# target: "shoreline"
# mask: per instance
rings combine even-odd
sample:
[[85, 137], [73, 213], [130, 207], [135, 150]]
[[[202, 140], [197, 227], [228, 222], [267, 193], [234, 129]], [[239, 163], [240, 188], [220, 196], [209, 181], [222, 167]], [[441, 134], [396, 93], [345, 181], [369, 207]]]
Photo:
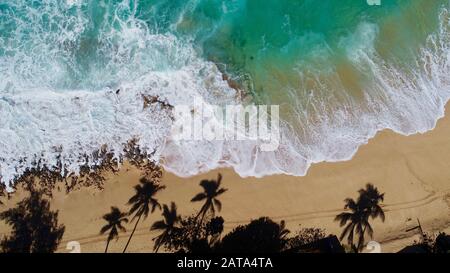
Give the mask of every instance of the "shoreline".
[[[231, 169], [220, 169], [188, 178], [183, 178], [164, 172], [162, 182], [168, 188], [156, 196], [161, 203], [176, 202], [181, 215], [188, 216], [200, 209], [201, 204], [191, 203], [190, 199], [202, 189], [197, 184], [203, 179], [215, 179], [219, 171], [223, 176], [223, 187], [230, 189], [221, 198], [223, 209], [219, 214], [225, 218], [225, 233], [240, 224], [245, 224], [262, 216], [267, 216], [278, 222], [284, 219], [290, 232], [294, 232], [300, 227], [311, 227], [324, 228], [327, 233], [339, 235], [342, 229], [332, 219], [343, 210], [344, 199], [348, 197], [355, 198], [358, 190], [368, 183], [373, 183], [382, 192], [387, 193], [383, 208], [386, 212], [386, 223], [377, 220], [371, 222], [375, 232], [374, 239], [382, 244], [382, 252], [395, 252], [419, 238], [414, 232], [406, 232], [406, 229], [415, 225], [418, 218], [426, 232], [450, 231], [450, 162], [450, 110], [438, 121], [434, 130], [421, 134], [404, 136], [389, 130], [378, 132], [374, 138], [360, 148], [351, 160], [340, 162], [325, 162], [312, 165], [305, 177], [298, 177], [283, 175], [276, 175], [259, 178], [252, 177], [242, 178]], [[102, 215], [109, 211], [110, 206], [117, 206], [125, 212], [128, 208], [125, 204], [133, 192], [133, 186], [137, 184], [141, 174], [136, 168], [125, 163], [117, 174], [107, 173], [103, 191], [99, 191], [92, 188], [83, 188], [68, 194], [64, 192], [56, 192], [51, 202], [52, 209], [59, 210], [59, 222], [66, 226], [66, 232], [58, 249], [59, 252], [67, 252], [65, 243], [76, 240], [80, 242], [83, 252], [103, 252], [106, 237], [98, 234], [103, 223]], [[149, 231], [150, 224], [160, 219], [160, 212], [156, 212], [141, 223], [130, 246], [130, 252], [151, 252], [153, 232]], [[128, 233], [121, 233], [118, 241], [111, 243], [111, 252], [120, 251], [126, 241]], [[23, 191], [18, 190], [1, 210], [12, 206], [24, 196]], [[0, 236], [5, 235], [8, 229], [2, 222], [0, 226]], [[127, 224], [127, 231], [132, 230], [132, 224]]]

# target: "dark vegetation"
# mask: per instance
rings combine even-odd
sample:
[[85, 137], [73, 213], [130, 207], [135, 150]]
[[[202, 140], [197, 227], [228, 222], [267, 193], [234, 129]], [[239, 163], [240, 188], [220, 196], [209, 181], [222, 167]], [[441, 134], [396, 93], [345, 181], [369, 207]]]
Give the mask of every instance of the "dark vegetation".
[[29, 196], [18, 203], [16, 207], [7, 210], [0, 213], [0, 219], [10, 226], [12, 230], [11, 234], [1, 239], [0, 244], [2, 252], [17, 253], [50, 253], [55, 251], [64, 233], [65, 229], [64, 225], [58, 225], [58, 212], [52, 211], [48, 200], [43, 197], [43, 193], [37, 190], [31, 189]]

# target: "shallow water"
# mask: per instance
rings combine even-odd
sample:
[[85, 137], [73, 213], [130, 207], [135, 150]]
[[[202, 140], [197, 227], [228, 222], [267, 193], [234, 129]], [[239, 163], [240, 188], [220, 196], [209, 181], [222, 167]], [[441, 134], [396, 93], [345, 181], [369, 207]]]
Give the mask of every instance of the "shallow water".
[[[381, 6], [369, 6], [365, 0], [331, 0], [325, 1], [303, 0], [102, 0], [62, 0], [58, 1], [2, 0], [0, 4], [0, 173], [6, 183], [40, 159], [52, 167], [61, 159], [69, 171], [76, 171], [85, 161], [83, 154], [90, 154], [104, 144], [118, 157], [122, 156], [123, 144], [135, 137], [146, 152], [155, 152], [154, 159], [160, 160], [168, 170], [184, 176], [223, 166], [232, 166], [239, 174], [259, 176], [276, 173], [304, 175], [312, 162], [347, 160], [379, 130], [389, 128], [406, 135], [433, 129], [437, 119], [443, 115], [443, 108], [450, 95], [449, 63], [450, 21], [448, 0], [382, 0]], [[236, 103], [236, 93], [221, 77], [225, 72], [247, 92], [255, 104], [279, 104], [283, 122], [281, 147], [275, 152], [260, 152], [253, 141], [229, 142], [225, 141], [173, 143], [169, 138], [170, 119], [167, 112], [157, 106], [142, 109], [142, 95], [159, 96], [174, 105], [192, 102], [193, 98], [201, 96], [208, 102], [218, 104]]]

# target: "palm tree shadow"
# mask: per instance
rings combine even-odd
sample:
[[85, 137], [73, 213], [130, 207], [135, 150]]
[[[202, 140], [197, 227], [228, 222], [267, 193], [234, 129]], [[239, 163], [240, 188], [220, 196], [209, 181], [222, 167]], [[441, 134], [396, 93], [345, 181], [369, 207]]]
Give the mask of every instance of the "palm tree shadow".
[[142, 177], [139, 184], [134, 187], [135, 191], [135, 195], [130, 198], [127, 204], [132, 206], [129, 211], [129, 215], [134, 215], [131, 220], [132, 223], [137, 218], [135, 225], [123, 251], [125, 253], [133, 235], [142, 216], [146, 219], [151, 211], [152, 214], [156, 209], [156, 208], [161, 209], [161, 205], [155, 197], [157, 193], [166, 188], [158, 183], [152, 180], [145, 177]]
[[16, 207], [12, 208], [0, 213], [0, 219], [6, 222], [12, 229], [10, 236], [2, 239], [0, 243], [3, 252], [18, 253], [50, 253], [55, 252], [65, 231], [65, 225], [58, 225], [58, 211], [51, 211], [49, 201], [44, 198], [42, 192], [30, 188], [30, 195], [18, 203]]
[[114, 239], [118, 240], [119, 235], [119, 231], [123, 232], [127, 232], [126, 231], [125, 227], [122, 226], [122, 223], [128, 223], [128, 219], [126, 217], [128, 214], [120, 211], [117, 207], [111, 207], [111, 212], [104, 215], [103, 218], [107, 223], [106, 225], [101, 228], [100, 233], [102, 235], [109, 231], [108, 237], [107, 238], [107, 242], [105, 250], [105, 253], [107, 253], [110, 241]]
[[173, 232], [175, 232], [178, 224], [181, 220], [181, 216], [177, 212], [177, 208], [175, 203], [171, 201], [170, 209], [167, 205], [163, 205], [163, 214], [162, 212], [163, 219], [154, 223], [149, 230], [159, 230], [163, 232], [160, 235], [153, 239], [155, 241], [154, 250], [157, 253], [160, 247], [165, 244], [167, 239], [169, 239]]
[[209, 211], [214, 217], [216, 210], [220, 212], [222, 207], [222, 204], [218, 197], [229, 189], [221, 188], [222, 175], [219, 172], [217, 180], [202, 180], [199, 185], [203, 188], [203, 192], [199, 193], [191, 199], [191, 202], [196, 202], [205, 200], [205, 201], [198, 214], [197, 213], [197, 218], [201, 216], [200, 223], [201, 224], [205, 216]]
[[[358, 190], [359, 196], [356, 201], [350, 197], [344, 200], [345, 204], [344, 209], [349, 210], [340, 214], [335, 217], [335, 221], [338, 221], [341, 227], [345, 227], [340, 236], [340, 241], [347, 237], [347, 241], [354, 252], [358, 252], [362, 250], [364, 243], [366, 232], [372, 239], [373, 235], [373, 229], [369, 222], [370, 218], [374, 219], [379, 217], [384, 223], [385, 219], [385, 215], [380, 203], [384, 201], [384, 193], [380, 193], [374, 185], [369, 183], [366, 188]], [[357, 244], [354, 243], [355, 233], [358, 237]]]

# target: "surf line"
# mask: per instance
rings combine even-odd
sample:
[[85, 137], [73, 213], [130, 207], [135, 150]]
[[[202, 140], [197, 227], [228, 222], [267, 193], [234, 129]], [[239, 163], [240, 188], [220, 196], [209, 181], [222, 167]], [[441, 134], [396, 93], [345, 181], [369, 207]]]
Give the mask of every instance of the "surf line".
[[172, 125], [171, 135], [174, 141], [178, 142], [185, 141], [211, 141], [215, 140], [222, 141], [226, 140], [241, 141], [258, 141], [261, 151], [269, 152], [277, 150], [280, 144], [280, 128], [279, 105], [231, 105], [221, 106], [208, 104], [200, 97], [195, 97], [193, 105], [175, 105], [173, 108], [174, 123]]

